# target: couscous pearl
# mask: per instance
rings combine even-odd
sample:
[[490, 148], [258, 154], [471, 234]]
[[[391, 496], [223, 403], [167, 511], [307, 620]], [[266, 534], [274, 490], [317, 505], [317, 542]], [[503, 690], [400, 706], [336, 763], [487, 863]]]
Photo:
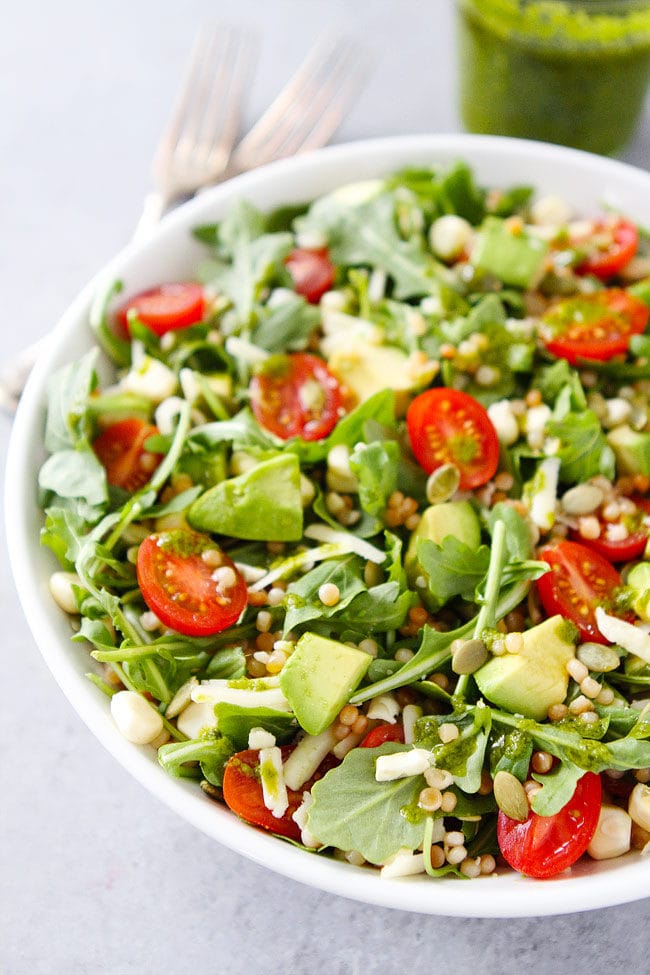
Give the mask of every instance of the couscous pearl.
[[348, 704], [342, 708], [339, 714], [339, 720], [342, 725], [352, 726], [356, 720], [359, 714], [358, 709], [353, 705]]
[[444, 813], [452, 813], [456, 807], [457, 803], [457, 796], [452, 792], [447, 791], [442, 794], [441, 808]]
[[336, 606], [340, 599], [340, 592], [338, 587], [333, 583], [325, 583], [318, 589], [318, 596], [320, 600], [325, 606], [331, 607]]
[[453, 865], [458, 865], [466, 859], [467, 851], [464, 845], [462, 846], [457, 846], [450, 848], [446, 855], [447, 862]]
[[458, 726], [451, 723], [444, 723], [439, 726], [438, 732], [441, 742], [445, 744], [455, 740], [459, 737], [460, 732]]

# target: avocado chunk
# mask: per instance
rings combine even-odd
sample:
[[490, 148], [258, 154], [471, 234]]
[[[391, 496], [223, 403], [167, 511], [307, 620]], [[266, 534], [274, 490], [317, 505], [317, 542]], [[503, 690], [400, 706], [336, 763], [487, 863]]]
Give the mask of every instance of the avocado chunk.
[[626, 582], [633, 594], [633, 598], [632, 607], [637, 615], [646, 622], [650, 622], [650, 563], [646, 562], [640, 562], [628, 573]]
[[[440, 545], [446, 537], [453, 536], [473, 550], [479, 549], [481, 541], [481, 530], [478, 516], [468, 501], [452, 501], [432, 505], [423, 511], [417, 527], [411, 535], [404, 560], [404, 567], [411, 587], [416, 588], [416, 579], [422, 575], [426, 579], [426, 574], [417, 557], [417, 546], [419, 539], [426, 539]], [[426, 601], [426, 591], [417, 588], [422, 597]]]
[[476, 269], [492, 274], [505, 284], [525, 289], [534, 287], [539, 281], [543, 273], [544, 261], [549, 248], [548, 243], [523, 231], [515, 232], [505, 221], [495, 217], [488, 217], [482, 225], [471, 255], [471, 262]]
[[239, 539], [274, 541], [299, 541], [303, 532], [303, 510], [301, 501], [299, 460], [295, 454], [278, 455], [260, 463], [249, 471], [219, 483], [202, 494], [188, 509], [187, 519], [191, 526], [198, 530], [228, 535]]
[[474, 673], [474, 677], [481, 693], [492, 703], [513, 713], [539, 721], [546, 717], [550, 706], [564, 702], [568, 687], [567, 663], [575, 656], [575, 642], [577, 631], [571, 622], [557, 614], [523, 633], [523, 648], [516, 654], [506, 654], [491, 659]]
[[308, 632], [301, 636], [280, 675], [280, 686], [302, 728], [311, 735], [317, 735], [324, 731], [333, 721], [361, 680], [369, 666], [372, 658], [367, 654], [339, 642]]
[[354, 395], [359, 402], [363, 402], [382, 390], [387, 388], [396, 391], [395, 410], [399, 417], [406, 413], [412, 393], [428, 385], [438, 369], [438, 364], [432, 361], [414, 369], [413, 361], [407, 354], [395, 346], [377, 345], [357, 340], [338, 344], [328, 359], [328, 366]]
[[650, 477], [650, 433], [634, 431], [629, 425], [624, 424], [611, 430], [607, 435], [607, 440], [615, 455], [619, 474], [634, 475], [639, 473]]

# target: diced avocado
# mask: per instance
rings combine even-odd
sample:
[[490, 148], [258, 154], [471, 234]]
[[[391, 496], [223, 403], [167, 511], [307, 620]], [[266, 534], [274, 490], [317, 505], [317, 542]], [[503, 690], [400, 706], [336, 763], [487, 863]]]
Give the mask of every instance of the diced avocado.
[[[404, 565], [411, 588], [416, 588], [416, 578], [425, 574], [417, 558], [417, 544], [419, 539], [424, 538], [439, 544], [448, 536], [453, 536], [472, 549], [478, 549], [481, 542], [481, 530], [478, 516], [468, 501], [452, 501], [432, 505], [423, 511], [417, 527], [412, 533], [404, 560]], [[426, 600], [426, 593], [422, 590], [418, 589]]]
[[611, 430], [607, 435], [607, 440], [615, 455], [618, 473], [631, 475], [640, 474], [650, 476], [650, 433], [634, 431], [629, 425], [624, 424]]
[[481, 226], [471, 256], [471, 262], [475, 268], [493, 275], [506, 284], [521, 288], [533, 288], [542, 276], [544, 261], [549, 248], [548, 243], [519, 229], [515, 231], [506, 221], [493, 217], [488, 217]]
[[627, 584], [634, 592], [632, 607], [637, 615], [646, 622], [650, 622], [650, 563], [646, 562], [639, 562], [629, 573], [626, 580]]
[[290, 704], [301, 727], [311, 735], [318, 735], [332, 723], [355, 689], [368, 669], [372, 658], [368, 654], [338, 642], [309, 632], [302, 635], [280, 674], [280, 687]]
[[187, 520], [195, 529], [227, 535], [241, 539], [275, 541], [299, 541], [303, 531], [303, 513], [300, 488], [300, 467], [296, 454], [278, 455], [262, 462], [252, 469], [238, 476], [221, 482], [202, 494], [189, 508]]
[[400, 349], [394, 346], [376, 345], [356, 341], [345, 344], [341, 343], [335, 348], [328, 361], [329, 367], [353, 394], [359, 402], [363, 402], [378, 392], [387, 388], [396, 392], [395, 411], [398, 416], [404, 416], [409, 405], [411, 394], [429, 384], [433, 378], [438, 368], [437, 363], [432, 361], [423, 365], [415, 365], [413, 360]]
[[575, 655], [575, 641], [577, 632], [573, 624], [557, 614], [523, 633], [523, 648], [517, 653], [493, 657], [473, 674], [481, 693], [492, 703], [513, 713], [539, 721], [546, 717], [549, 707], [563, 702], [567, 694], [568, 682], [567, 664]]

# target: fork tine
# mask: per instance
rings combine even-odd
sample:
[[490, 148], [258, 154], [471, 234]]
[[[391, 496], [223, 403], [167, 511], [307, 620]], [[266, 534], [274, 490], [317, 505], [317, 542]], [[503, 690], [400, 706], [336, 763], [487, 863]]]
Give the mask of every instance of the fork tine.
[[203, 27], [196, 38], [182, 87], [167, 127], [156, 150], [153, 167], [154, 179], [163, 184], [169, 177], [169, 168], [175, 155], [185, 160], [200, 147], [208, 157], [218, 142], [224, 155], [230, 150], [235, 139], [239, 119], [238, 108], [252, 61], [252, 40], [249, 31], [219, 24], [209, 27]]
[[322, 144], [328, 140], [343, 119], [345, 112], [367, 75], [366, 65], [360, 61], [358, 52], [354, 46], [341, 52], [340, 57], [332, 65], [328, 76], [314, 79], [313, 91], [306, 92], [307, 104], [297, 105], [295, 111], [286, 113], [283, 125], [278, 127], [275, 133], [271, 133], [266, 145], [257, 147], [259, 152], [274, 157], [291, 155], [300, 150], [306, 150]]
[[231, 38], [223, 58], [223, 65], [214, 76], [205, 105], [199, 139], [205, 147], [206, 158], [210, 158], [231, 149], [237, 134], [239, 123], [239, 108], [252, 72], [254, 47], [251, 36], [244, 34], [238, 34]]
[[[344, 109], [365, 78], [367, 67], [356, 44], [331, 32], [322, 36], [290, 81], [248, 134], [237, 146], [231, 158], [230, 172], [238, 172], [296, 151], [313, 130], [309, 145], [322, 144], [335, 129], [342, 116]], [[341, 108], [339, 112], [330, 111], [334, 103], [340, 100]]]

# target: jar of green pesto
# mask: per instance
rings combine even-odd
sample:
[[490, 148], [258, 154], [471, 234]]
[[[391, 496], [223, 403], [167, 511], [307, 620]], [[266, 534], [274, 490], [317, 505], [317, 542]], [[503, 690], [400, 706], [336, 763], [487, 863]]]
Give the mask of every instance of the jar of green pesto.
[[650, 0], [457, 0], [459, 35], [460, 107], [463, 121], [468, 131], [530, 138], [572, 146], [602, 154], [614, 154], [623, 149], [632, 136], [642, 108], [650, 76]]

